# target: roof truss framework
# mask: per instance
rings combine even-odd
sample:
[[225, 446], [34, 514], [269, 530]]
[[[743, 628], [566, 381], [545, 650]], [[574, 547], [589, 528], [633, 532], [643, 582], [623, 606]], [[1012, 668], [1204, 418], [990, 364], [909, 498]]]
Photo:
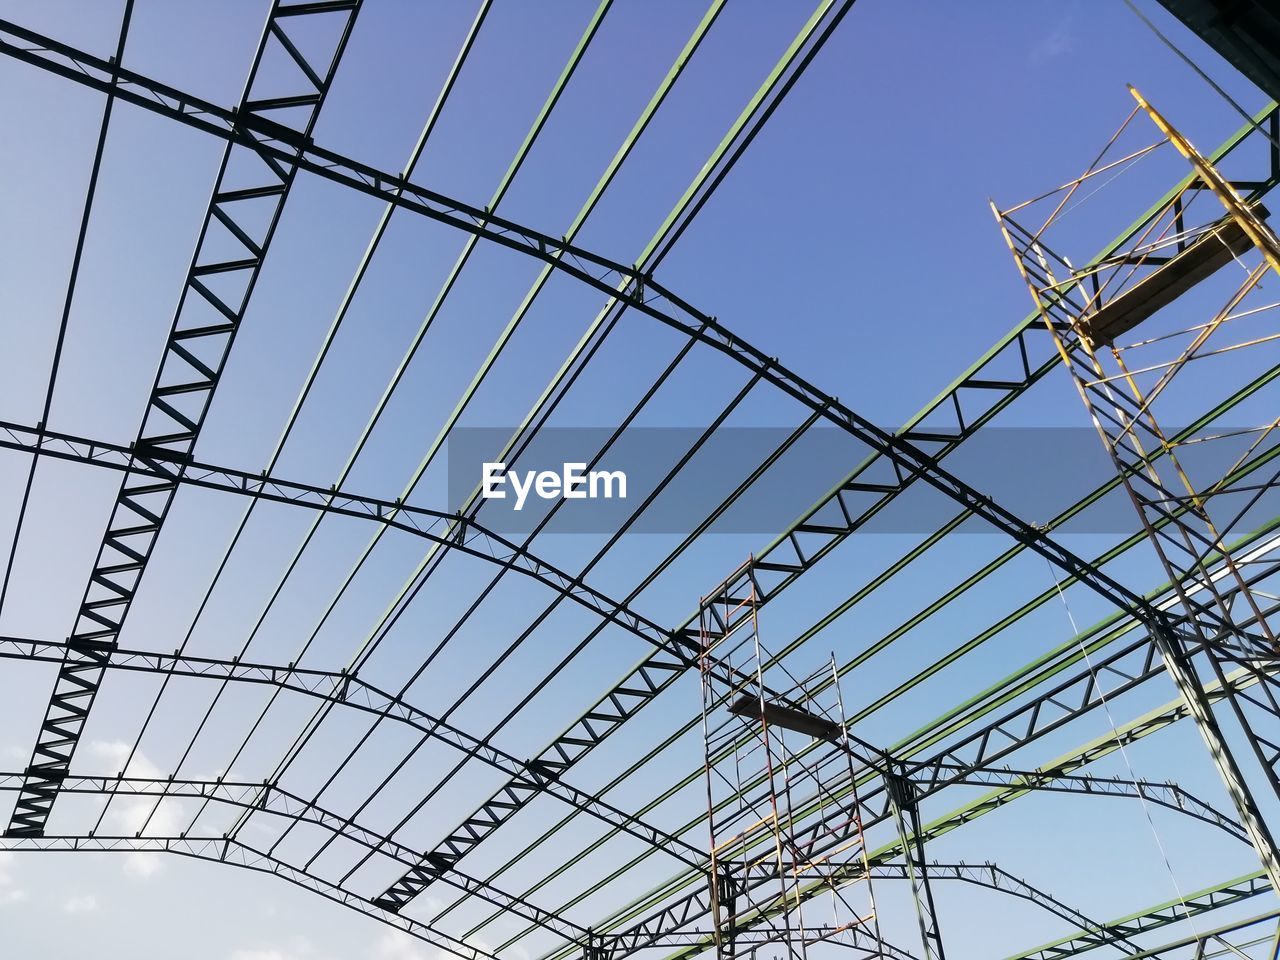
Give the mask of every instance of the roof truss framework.
[[[694, 347], [724, 355], [749, 378], [721, 420], [757, 385], [795, 401], [807, 413], [797, 435], [815, 424], [835, 424], [870, 454], [755, 561], [761, 604], [777, 596], [918, 482], [955, 502], [959, 519], [977, 516], [1056, 568], [1064, 582], [1084, 585], [1117, 610], [1127, 625], [1104, 636], [1087, 671], [1026, 682], [1034, 697], [1018, 703], [1012, 686], [912, 750], [896, 751], [918, 803], [956, 785], [991, 784], [995, 793], [940, 820], [917, 819], [913, 829], [875, 854], [872, 874], [905, 881], [922, 863], [922, 843], [1035, 791], [1139, 796], [1241, 837], [1239, 821], [1181, 788], [1086, 775], [1082, 766], [1189, 715], [1178, 703], [1044, 768], [1014, 769], [1000, 765], [1036, 741], [1164, 672], [1153, 640], [1181, 645], [1190, 661], [1207, 655], [1191, 634], [1215, 629], [1212, 609], [1191, 599], [1179, 611], [1141, 592], [987, 497], [945, 468], [943, 459], [1055, 366], [1049, 341], [1024, 322], [899, 434], [886, 432], [764, 354], [654, 280], [651, 263], [630, 266], [327, 150], [312, 141], [313, 128], [361, 6], [359, 0], [320, 2], [274, 3], [239, 108], [222, 108], [14, 24], [0, 23], [0, 52], [222, 139], [226, 153], [138, 439], [128, 446], [52, 432], [43, 425], [0, 424], [0, 447], [123, 473], [120, 490], [74, 630], [66, 642], [0, 639], [0, 658], [56, 663], [58, 676], [29, 768], [0, 776], [0, 788], [19, 794], [3, 845], [11, 849], [158, 850], [270, 872], [467, 957], [491, 956], [466, 933], [456, 936], [402, 914], [428, 885], [440, 881], [555, 936], [549, 955], [619, 956], [661, 946], [691, 957], [708, 947], [702, 851], [671, 829], [566, 780], [571, 768], [669, 688], [694, 665], [690, 618], [668, 627], [637, 611], [640, 587], [618, 601], [530, 548], [489, 531], [477, 518], [479, 506], [454, 514], [199, 462], [193, 448], [296, 173], [314, 174], [529, 257], [608, 296], [606, 334], [624, 310], [639, 311], [687, 340], [676, 364]], [[648, 643], [653, 652], [566, 732], [527, 762], [454, 724], [368, 682], [359, 672], [119, 648], [118, 634], [174, 498], [188, 486], [362, 519], [428, 540], [435, 558], [464, 553], [527, 576], [592, 614], [600, 626], [616, 626]], [[71, 760], [103, 677], [117, 670], [263, 684], [320, 701], [324, 709], [350, 709], [411, 727], [499, 770], [511, 778], [470, 817], [428, 849], [418, 849], [280, 786], [295, 752], [264, 782], [71, 775]], [[665, 894], [590, 926], [461, 866], [464, 857], [542, 796], [549, 796], [681, 862], [684, 871]], [[240, 808], [237, 826], [227, 837], [45, 836], [56, 797], [66, 793], [194, 799]], [[399, 865], [404, 873], [383, 891], [355, 890], [354, 867], [337, 883], [314, 872], [316, 853], [302, 866], [240, 838], [245, 820], [260, 813], [318, 826]], [[1102, 924], [993, 865], [933, 865], [932, 876], [976, 883], [1035, 903], [1134, 955], [1147, 955], [1126, 938], [1162, 925]], [[823, 3], [763, 90], [785, 93], [851, 4]], [[267, 49], [280, 50], [297, 68], [298, 90], [267, 95], [253, 88], [257, 67]], [[859, 788], [869, 827], [891, 821], [894, 803], [880, 771], [868, 767]], [[310, 17], [339, 19], [334, 46], [317, 56], [294, 39], [297, 21]], [[1266, 669], [1223, 677], [1195, 692], [1209, 705], [1270, 677]], [[1277, 571], [1265, 529], [1244, 544], [1259, 554], [1251, 582], [1269, 588]], [[1264, 195], [1280, 175], [1274, 149], [1263, 170], [1235, 183], [1249, 198]], [[267, 230], [257, 236], [235, 216], [237, 204], [268, 204]], [[777, 103], [766, 96], [744, 112], [743, 148]], [[222, 230], [243, 249], [235, 257], [203, 255], [210, 230]], [[223, 183], [234, 156], [243, 156], [263, 175], [254, 183]], [[677, 211], [692, 216], [704, 198], [696, 188]], [[742, 483], [745, 490], [786, 448], [786, 443]], [[1252, 133], [1246, 128], [1214, 156], [1228, 155]], [[1234, 900], [1205, 893], [1204, 911]], [[1108, 645], [1136, 629], [1139, 639]]]
[[[228, 141], [135, 446], [141, 452], [157, 450], [180, 461], [192, 452], [296, 174], [296, 152], [261, 158], [261, 164], [238, 162], [246, 148]], [[41, 836], [103, 678], [103, 665], [115, 643], [180, 482], [182, 467], [174, 478], [141, 477], [126, 469], [74, 625], [26, 775], [6, 832], [15, 836]], [[294, 5], [278, 1], [273, 4], [236, 115], [305, 138], [312, 131], [358, 13], [361, 0], [327, 0]], [[259, 67], [274, 48], [284, 52], [297, 68], [296, 86], [284, 92], [260, 90]], [[293, 41], [309, 19], [338, 20], [334, 43], [317, 54], [304, 55]], [[244, 205], [267, 205], [265, 229], [256, 229], [244, 215]], [[216, 238], [220, 229], [234, 241], [235, 253], [228, 255]], [[108, 93], [121, 82], [114, 65], [108, 64]]]

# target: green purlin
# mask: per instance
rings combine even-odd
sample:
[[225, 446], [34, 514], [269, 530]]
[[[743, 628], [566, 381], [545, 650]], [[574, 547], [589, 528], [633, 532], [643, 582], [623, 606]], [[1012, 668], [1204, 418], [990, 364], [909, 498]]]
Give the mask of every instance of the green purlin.
[[[1245, 900], [1264, 892], [1270, 888], [1264, 871], [1259, 870], [1244, 875], [1147, 908], [1106, 922], [1102, 926], [1104, 930], [1126, 925], [1191, 904], [1203, 898], [1212, 898], [1234, 887], [1260, 880], [1265, 882], [1251, 891], [1243, 893], [1229, 901], [1233, 903]], [[1096, 933], [1088, 930], [1079, 930], [1061, 938], [1038, 946], [1006, 960], [1025, 960], [1042, 951], [1058, 949]], [[1141, 927], [1141, 933], [1184, 920], [1186, 915], [1170, 917]], [[1084, 948], [1089, 949], [1104, 944], [1096, 943]]]
[[[909, 420], [902, 429], [906, 430], [923, 419], [946, 400], [954, 390], [975, 374], [995, 355], [1002, 349], [1011, 343], [1038, 320], [1038, 315], [1033, 313], [1027, 317], [1000, 340], [992, 349], [988, 351], [929, 405]], [[1095, 256], [1094, 261], [1100, 260], [1109, 255], [1123, 243], [1131, 235], [1138, 230], [1154, 215], [1166, 206], [1189, 185], [1193, 177], [1189, 175], [1168, 192], [1129, 227], [1127, 231], [1111, 243]], [[682, 878], [685, 885], [693, 879], [687, 876], [674, 878], [668, 884], [643, 896], [610, 917], [610, 927], [622, 920], [634, 918], [640, 911], [657, 906], [656, 900], [672, 892], [671, 883], [679, 883]], [[761, 555], [766, 555], [772, 549], [784, 541], [790, 532], [820, 508], [834, 493], [842, 488], [848, 480], [855, 478], [869, 467], [877, 458], [873, 456], [868, 458], [856, 468], [813, 507], [802, 516], [789, 530], [773, 540]], [[1218, 406], [1197, 421], [1197, 425], [1207, 422], [1239, 402], [1246, 396], [1274, 378], [1278, 370], [1274, 369], [1234, 397]], [[1118, 478], [1100, 488], [1056, 518], [1054, 522], [1061, 522], [1083, 509], [1117, 486], [1119, 482]], [[1254, 129], [1254, 124], [1249, 124], [1242, 127], [1211, 155], [1215, 163], [1234, 150]], [[989, 690], [983, 692], [951, 711], [947, 715], [921, 729], [918, 733], [922, 733], [960, 712], [1000, 688], [999, 684]], [[894, 567], [899, 569], [912, 559], [917, 557], [940, 539], [941, 532], [936, 532], [925, 542], [920, 545]], [[675, 739], [679, 732], [669, 738], [612, 782], [617, 783], [646, 762], [655, 754]], [[642, 808], [641, 815], [675, 793], [696, 778], [696, 774], [677, 784], [654, 801]], [[1010, 623], [1022, 617], [1033, 608], [1056, 594], [1055, 589], [1046, 592], [1026, 606], [1008, 621]], [[1142, 535], [1137, 535], [1133, 538], [1103, 555], [1103, 563], [1142, 541]], [[617, 877], [633, 864], [627, 866], [605, 878], [601, 882], [570, 902], [576, 902]], [[1031, 383], [1036, 381], [1060, 362], [1055, 353], [1052, 359], [1036, 371], [1031, 378]], [[1052, 672], [1042, 675], [1036, 682], [1042, 682], [1077, 661], [1073, 659], [1066, 661], [1054, 668]], [[1010, 397], [1004, 403], [996, 405], [982, 416], [981, 421], [984, 422], [1014, 399]], [[885, 702], [926, 678], [927, 675], [914, 678], [883, 702]], [[1024, 672], [1059, 653], [1060, 651], [1053, 651], [1024, 668]], [[1255, 116], [1256, 121], [1261, 121], [1276, 105], [1270, 104]], [[948, 523], [944, 529], [952, 529], [966, 514], [961, 514]], [[678, 834], [694, 826], [704, 818], [700, 818], [677, 830]], [[983, 640], [978, 639], [967, 644], [963, 649], [966, 653]], [[995, 706], [1007, 701], [1011, 697], [1004, 697], [977, 716], [983, 715]], [[501, 869], [505, 869], [530, 851], [525, 850]], [[800, 640], [786, 648], [780, 656], [793, 650]], [[939, 733], [931, 740], [936, 741], [952, 730]], [[551, 830], [552, 834], [567, 822], [567, 818]], [[1012, 552], [1019, 552], [1022, 548], [1019, 544]], [[1108, 620], [1114, 621], [1120, 618], [1118, 614]], [[554, 874], [544, 880], [544, 883], [554, 878]], [[976, 579], [971, 582], [966, 581], [966, 588], [971, 585]], [[691, 617], [684, 625], [691, 623], [694, 618]], [[570, 861], [565, 867], [571, 866], [574, 861]], [[842, 674], [852, 668], [847, 666]], [[965, 723], [972, 722], [973, 718], [967, 719]], [[585, 856], [591, 848], [579, 856]], [[549, 954], [550, 958], [559, 954]], [[1115, 638], [1110, 636], [1107, 642]]]

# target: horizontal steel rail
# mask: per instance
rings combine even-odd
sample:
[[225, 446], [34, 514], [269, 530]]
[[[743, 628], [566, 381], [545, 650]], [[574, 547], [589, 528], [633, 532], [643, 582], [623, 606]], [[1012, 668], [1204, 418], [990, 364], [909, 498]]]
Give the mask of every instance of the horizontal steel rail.
[[[333, 671], [257, 662], [243, 659], [221, 659], [180, 654], [117, 648], [105, 662], [104, 669], [146, 673], [170, 673], [181, 676], [267, 685], [397, 721], [415, 729], [509, 775], [519, 792], [542, 791], [609, 825], [615, 827], [699, 870], [707, 857], [699, 848], [650, 824], [595, 795], [549, 775], [534, 762], [526, 762], [486, 742], [347, 671]], [[50, 641], [0, 636], [0, 658], [36, 662], [60, 662], [68, 646], [66, 641]]]
[[[277, 815], [290, 821], [313, 824], [368, 849], [380, 849], [397, 862], [410, 865], [417, 862], [421, 854], [400, 843], [327, 810], [277, 785], [220, 779], [202, 780], [171, 778], [148, 778], [122, 775], [110, 776], [75, 775], [65, 778], [60, 785], [61, 793], [97, 796], [148, 797], [158, 799], [195, 799], [220, 803], [251, 812]], [[488, 883], [455, 870], [445, 880], [453, 886], [534, 923], [583, 948], [590, 940], [589, 931], [555, 914], [537, 907], [522, 898], [499, 889]], [[16, 791], [22, 789], [23, 773], [0, 771], [0, 791]]]
[[1122, 610], [1140, 612], [1157, 624], [1163, 620], [1136, 592], [1085, 562], [1048, 535], [950, 473], [916, 443], [955, 439], [918, 428], [896, 435], [876, 425], [816, 387], [656, 282], [625, 265], [448, 197], [314, 145], [311, 140], [257, 118], [240, 115], [6, 21], [0, 20], [0, 53], [98, 89], [115, 81], [116, 96], [223, 138], [253, 147], [266, 159], [288, 159], [304, 169], [542, 260], [612, 297], [731, 358], [884, 457], [892, 467], [894, 486], [921, 479], [995, 528], [1027, 546]]
[[675, 664], [696, 663], [697, 645], [687, 630], [673, 633], [502, 536], [471, 519], [405, 503], [202, 462], [189, 457], [175, 457], [161, 451], [71, 435], [0, 420], [0, 448], [38, 453], [42, 456], [106, 468], [154, 480], [253, 497], [272, 502], [295, 505], [332, 514], [370, 520], [418, 536], [531, 577], [669, 655]]
[[1082, 929], [1026, 952], [1013, 955], [1007, 960], [1062, 960], [1109, 944], [1116, 937], [1134, 937], [1252, 899], [1271, 891], [1271, 885], [1261, 870], [1190, 893], [1183, 898], [1162, 903], [1108, 922], [1093, 930]]

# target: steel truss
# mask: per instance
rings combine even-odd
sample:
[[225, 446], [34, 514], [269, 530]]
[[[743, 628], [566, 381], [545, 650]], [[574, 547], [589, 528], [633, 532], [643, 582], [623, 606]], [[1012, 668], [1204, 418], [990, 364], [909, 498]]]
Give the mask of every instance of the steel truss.
[[[1078, 935], [1025, 956], [1063, 956], [1104, 943], [1143, 957], [1131, 937], [1174, 922], [1167, 907], [1104, 924], [992, 864], [939, 864], [925, 858], [925, 843], [1033, 791], [1142, 798], [1249, 841], [1276, 866], [1273, 841], [1228, 753], [1224, 762], [1237, 818], [1175, 785], [1081, 773], [1099, 758], [1190, 716], [1216, 748], [1213, 707], [1227, 704], [1249, 732], [1267, 771], [1280, 759], [1280, 735], [1254, 733], [1253, 716], [1280, 713], [1273, 691], [1274, 529], [1229, 525], [1200, 536], [1193, 563], [1168, 563], [1168, 591], [1144, 596], [1095, 562], [1074, 555], [1039, 524], [1027, 523], [944, 468], [944, 458], [1062, 361], [1075, 373], [1092, 355], [1087, 338], [1059, 318], [1040, 334], [1029, 317], [899, 434], [884, 432], [657, 283], [652, 270], [852, 4], [822, 3], [711, 165], [634, 267], [575, 244], [585, 211], [563, 238], [502, 218], [490, 207], [467, 205], [411, 182], [410, 175], [384, 172], [316, 145], [311, 135], [361, 6], [360, 0], [275, 1], [239, 106], [223, 108], [14, 24], [0, 21], [0, 52], [95, 90], [147, 110], [220, 138], [224, 156], [137, 440], [127, 446], [0, 422], [0, 448], [40, 457], [78, 462], [124, 474], [74, 629], [65, 642], [0, 637], [0, 659], [56, 663], [59, 672], [29, 767], [0, 775], [0, 790], [18, 793], [1, 849], [159, 851], [271, 873], [472, 960], [503, 955], [403, 914], [436, 881], [552, 935], [548, 956], [609, 960], [660, 946], [689, 957], [714, 946], [722, 958], [777, 945], [797, 956], [813, 943], [841, 943], [857, 956], [912, 956], [882, 940], [870, 884], [876, 879], [909, 883], [919, 914], [924, 957], [944, 956], [934, 894], [941, 881], [963, 881], [1027, 900], [1081, 927]], [[478, 504], [448, 514], [392, 500], [199, 462], [193, 454], [215, 390], [298, 170], [376, 197], [391, 210], [416, 213], [544, 263], [538, 284], [557, 271], [607, 295], [610, 301], [592, 329], [603, 337], [630, 308], [680, 333], [687, 341], [670, 370], [698, 343], [727, 357], [750, 378], [716, 423], [758, 384], [801, 403], [809, 418], [707, 518], [713, 521], [812, 425], [832, 422], [869, 450], [868, 456], [734, 579], [681, 624], [666, 628], [633, 606], [649, 579], [618, 601], [522, 544], [494, 534], [477, 519]], [[312, 509], [411, 534], [431, 544], [423, 575], [453, 551], [492, 562], [496, 578], [515, 570], [593, 613], [599, 631], [611, 624], [646, 642], [653, 652], [576, 723], [530, 760], [522, 760], [449, 720], [450, 710], [428, 712], [348, 669], [335, 670], [120, 648], [117, 638], [176, 493], [183, 485]], [[1046, 558], [1065, 583], [1082, 583], [1121, 612], [1092, 638], [1087, 670], [1074, 655], [1026, 670], [1015, 683], [940, 720], [912, 743], [884, 752], [854, 738], [839, 695], [840, 664], [775, 691], [763, 678], [786, 672], [782, 658], [826, 623], [771, 656], [758, 644], [757, 612], [920, 480], [952, 500], [960, 511], [928, 544], [974, 515], [1015, 540], [1009, 557], [1027, 549]], [[99, 687], [112, 670], [257, 684], [316, 700], [323, 710], [345, 708], [413, 728], [510, 778], [471, 816], [428, 851], [357, 822], [362, 809], [343, 815], [280, 784], [298, 745], [264, 781], [73, 775], [71, 761]], [[684, 872], [648, 899], [591, 926], [460, 866], [461, 860], [534, 799], [544, 794], [673, 858]], [[710, 798], [711, 851], [683, 839], [693, 825], [665, 828], [604, 798], [614, 783], [586, 791], [564, 780], [569, 770], [695, 666], [703, 676], [708, 774], [754, 739], [772, 763], [744, 776], [739, 763], [725, 795]], [[238, 810], [236, 825], [225, 837], [45, 835], [54, 802], [64, 793], [195, 802]], [[337, 883], [293, 862], [244, 842], [240, 828], [252, 816], [311, 826], [358, 847], [404, 870], [386, 889], [362, 890], [349, 873]], [[1090, 264], [1095, 274], [1132, 256], [1167, 209], [1176, 211], [1181, 232], [1188, 204], [1207, 185], [1237, 203], [1236, 221], [1263, 230], [1252, 208], [1280, 177], [1274, 149], [1257, 177], [1214, 183], [1209, 171], [1255, 133], [1246, 127], [1172, 193]], [[1184, 698], [1123, 725], [1112, 735], [1037, 768], [1003, 766], [1016, 752], [1172, 668]], [[1205, 513], [1195, 498], [1156, 497], [1145, 520], [1154, 543], [1171, 542]], [[1131, 490], [1174, 454], [1164, 437], [1120, 463], [1116, 482]], [[1270, 446], [1233, 465], [1216, 488], [1256, 492], [1276, 450]], [[988, 795], [938, 819], [926, 819], [920, 804], [954, 785], [995, 787]], [[1270, 888], [1254, 875], [1195, 895], [1194, 910], [1208, 912]], [[296, 66], [295, 89], [257, 89], [258, 64], [273, 54]], [[778, 708], [829, 724], [829, 734], [794, 742], [769, 711]], [[771, 823], [717, 842], [734, 816], [768, 797]], [[832, 923], [805, 921], [805, 906], [821, 894], [842, 905]], [[298, 40], [314, 19], [336, 24], [325, 50]], [[753, 651], [745, 667], [724, 653], [745, 635]], [[897, 839], [872, 848], [865, 831], [896, 825]], [[748, 689], [758, 715], [722, 712]], [[580, 58], [610, 4], [604, 2], [573, 55]], [[685, 52], [691, 55], [720, 9], [715, 2]], [[574, 59], [534, 126], [535, 137], [576, 63]], [[852, 907], [854, 884], [866, 884], [869, 910]], [[535, 416], [512, 445], [522, 449], [539, 425]], [[565, 367], [590, 361], [597, 338]], [[1278, 116], [1272, 108], [1257, 118], [1275, 132]], [[1200, 934], [1200, 949], [1234, 930]], [[1274, 241], [1243, 227], [1258, 248]]]
[[[1246, 431], [1248, 446], [1223, 467], [1211, 464], [1197, 473], [1188, 463], [1196, 444], [1222, 445], [1225, 436], [1208, 431], [1172, 440], [1158, 412], [1171, 402], [1192, 363], [1269, 342], [1265, 326], [1271, 306], [1257, 295], [1259, 281], [1270, 270], [1280, 275], [1280, 240], [1230, 182], [1134, 90], [1138, 105], [1130, 119], [1143, 112], [1195, 170], [1197, 190], [1159, 212], [1132, 245], [1103, 262], [1078, 269], [1053, 249], [1056, 222], [1076, 189], [1114, 161], [1106, 152], [1081, 179], [1040, 201], [1056, 203], [1042, 225], [1029, 231], [1009, 214], [996, 212], [1009, 247], [1158, 557], [1174, 586], [1191, 634], [1217, 677], [1236, 667], [1258, 673], [1257, 689], [1226, 698], [1272, 793], [1280, 799], [1278, 734], [1266, 731], [1280, 716], [1280, 701], [1270, 667], [1279, 649], [1271, 620], [1275, 604], [1264, 584], [1261, 590], [1227, 546], [1253, 508], [1280, 480], [1280, 472], [1271, 470], [1242, 484], [1238, 469], [1268, 452], [1280, 420]], [[1187, 698], [1197, 725], [1273, 886], [1280, 890], [1280, 850], [1216, 717], [1200, 694], [1201, 685], [1183, 640], [1156, 637], [1167, 669]], [[1142, 339], [1128, 346], [1134, 328], [1225, 266], [1235, 267], [1251, 249], [1261, 254], [1261, 264], [1245, 271], [1243, 284], [1229, 284], [1224, 306], [1207, 321], [1186, 330], [1145, 329]], [[1242, 341], [1236, 332], [1243, 320], [1262, 321], [1264, 333]], [[1222, 582], [1207, 576], [1215, 561], [1229, 574]], [[1158, 467], [1148, 454], [1154, 446], [1166, 453]], [[1036, 203], [1017, 210], [1019, 217], [1035, 216]], [[1206, 212], [1209, 203], [1226, 214]]]
[[[296, 148], [267, 157], [228, 141], [135, 446], [143, 455], [153, 450], [180, 461], [191, 455], [299, 166]], [[41, 836], [104, 674], [104, 662], [114, 647], [162, 525], [179, 486], [179, 476], [161, 479], [126, 470], [79, 610], [20, 793], [5, 833], [14, 836]], [[336, 0], [291, 4], [275, 0], [235, 116], [306, 139], [312, 131], [360, 8], [360, 0]], [[269, 94], [257, 86], [259, 66], [272, 49], [282, 51], [298, 67], [294, 88]], [[319, 54], [304, 55], [291, 37], [313, 26], [302, 21], [338, 19], [333, 45]], [[107, 63], [107, 90], [115, 90], [120, 82], [118, 64]], [[246, 206], [260, 216], [266, 207], [265, 228], [247, 217]], [[228, 255], [227, 242], [238, 248]]]
[[385, 527], [400, 530], [529, 577], [633, 634], [669, 656], [666, 669], [675, 670], [697, 661], [697, 642], [687, 630], [671, 632], [584, 583], [581, 578], [559, 569], [521, 546], [466, 517], [407, 504], [206, 463], [149, 450], [54, 432], [0, 421], [0, 448], [27, 451], [43, 456], [121, 471], [155, 485], [174, 484], [231, 493], [271, 502], [295, 505], [330, 514], [370, 520]]
[[[1023, 520], [948, 471], [918, 444], [929, 444], [939, 438], [927, 429], [891, 434], [825, 393], [653, 280], [624, 265], [410, 183], [391, 173], [370, 168], [255, 120], [238, 120], [236, 112], [210, 104], [137, 74], [120, 69], [72, 47], [0, 20], [0, 52], [97, 89], [106, 89], [114, 72], [118, 97], [255, 151], [266, 163], [289, 161], [304, 169], [545, 262], [687, 336], [728, 356], [758, 378], [804, 405], [889, 461], [896, 488], [921, 480], [1001, 532], [1027, 545], [1069, 576], [1086, 585], [1122, 610], [1143, 611], [1157, 628], [1167, 626], [1136, 592], [1077, 556], [1033, 524]], [[881, 483], [845, 484], [847, 493], [869, 493], [877, 499], [891, 490]], [[797, 566], [769, 561], [761, 569], [780, 576], [802, 572]], [[841, 495], [839, 502], [851, 516], [850, 497]], [[798, 535], [792, 545], [803, 554]], [[796, 532], [831, 533], [818, 528]]]
[[[340, 705], [405, 724], [515, 778], [515, 798], [521, 791], [540, 790], [610, 825], [617, 826], [646, 843], [665, 849], [675, 858], [695, 867], [701, 864], [702, 854], [698, 848], [625, 812], [605, 800], [558, 779], [552, 780], [542, 770], [474, 737], [457, 727], [347, 672], [306, 669], [293, 664], [273, 665], [237, 659], [227, 660], [115, 648], [103, 668], [259, 684]], [[65, 653], [67, 643], [0, 637], [0, 658], [60, 662]]]
[[371, 901], [341, 888], [313, 874], [271, 856], [241, 841], [223, 837], [94, 836], [47, 836], [0, 837], [0, 849], [14, 851], [72, 852], [93, 853], [163, 853], [238, 867], [274, 876], [349, 908], [356, 910], [467, 960], [499, 960], [496, 956], [471, 944], [448, 936], [428, 925], [384, 910]]
[[[991, 769], [1032, 743], [1060, 729], [1112, 699], [1164, 674], [1164, 667], [1154, 645], [1145, 636], [1102, 658], [1095, 656], [1090, 667], [1061, 680], [1015, 708], [979, 726], [964, 725], [967, 735], [932, 755], [904, 762], [897, 773], [913, 785], [916, 803], [964, 780], [971, 772]], [[1189, 717], [1187, 702], [1178, 701], [1121, 726], [1117, 736], [1103, 738], [1037, 770], [1032, 782], [1064, 773], [1072, 773], [1128, 744], [1151, 735]], [[641, 946], [666, 945], [670, 932], [710, 912], [710, 897], [704, 886], [699, 885], [626, 929], [626, 941]], [[907, 840], [923, 844], [1034, 791], [1034, 785], [1016, 784], [974, 800], [945, 817], [922, 824]], [[864, 830], [897, 822], [893, 801], [885, 781], [872, 771], [859, 775], [859, 802]], [[1249, 688], [1259, 681], [1255, 673], [1241, 669], [1221, 682], [1206, 683], [1202, 695], [1211, 704], [1222, 701], [1230, 691]], [[901, 839], [869, 852], [871, 866], [904, 854], [906, 847]], [[797, 893], [801, 901], [821, 894], [827, 884], [808, 884]], [[1280, 574], [1280, 560], [1252, 574], [1259, 579]], [[680, 956], [694, 956], [711, 943], [709, 938], [681, 952]], [[831, 828], [821, 818], [808, 829], [817, 833]], [[845, 869], [844, 878], [853, 881], [862, 876], [857, 869]], [[1273, 541], [1255, 549], [1270, 552], [1280, 545]], [[1215, 570], [1215, 576], [1224, 577], [1225, 570]], [[765, 921], [776, 908], [758, 919]]]
[[998, 767], [961, 772], [956, 782], [971, 785], [1016, 787], [1020, 789], [1133, 798], [1183, 814], [1220, 829], [1243, 843], [1250, 843], [1248, 834], [1237, 820], [1173, 782], [1154, 782], [1117, 777], [1080, 774], [1068, 774], [1055, 771], [1029, 771]]
[[1052, 960], [1079, 955], [1112, 943], [1117, 939], [1129, 940], [1155, 930], [1174, 925], [1256, 897], [1271, 892], [1272, 887], [1262, 870], [1184, 895], [1181, 899], [1163, 903], [1089, 929], [1083, 929], [1008, 960]]

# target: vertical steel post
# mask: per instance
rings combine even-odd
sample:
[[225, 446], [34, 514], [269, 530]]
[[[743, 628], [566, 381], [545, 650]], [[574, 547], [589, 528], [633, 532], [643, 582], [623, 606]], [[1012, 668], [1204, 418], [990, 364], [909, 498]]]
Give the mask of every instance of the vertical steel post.
[[945, 960], [945, 953], [925, 857], [925, 846], [920, 823], [918, 801], [914, 785], [904, 776], [900, 768], [886, 774], [885, 781], [891, 809], [903, 850], [903, 854], [915, 904], [925, 960]]

